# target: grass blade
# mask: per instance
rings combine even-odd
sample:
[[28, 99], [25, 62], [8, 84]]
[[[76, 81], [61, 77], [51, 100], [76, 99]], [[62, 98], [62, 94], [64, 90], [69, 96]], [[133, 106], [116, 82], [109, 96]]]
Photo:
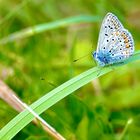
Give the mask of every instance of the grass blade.
[[[98, 67], [94, 67], [79, 75], [66, 82], [58, 87], [51, 91], [47, 94], [35, 102], [30, 106], [37, 114], [40, 114], [53, 105], [76, 90], [83, 86], [92, 80], [97, 78], [111, 71], [112, 71], [112, 67], [106, 67], [102, 68]], [[5, 126], [0, 132], [0, 138], [1, 140], [12, 139], [17, 133], [34, 119], [34, 116], [27, 110], [25, 110], [18, 115]], [[120, 65], [123, 65], [139, 59], [140, 59], [140, 51], [138, 52], [137, 52], [131, 57], [122, 64]], [[117, 65], [112, 66], [115, 68], [119, 66]], [[99, 74], [100, 72], [100, 76]]]
[[35, 26], [29, 27], [25, 29], [23, 29], [17, 32], [11, 34], [6, 37], [5, 37], [1, 39], [0, 40], [0, 44], [5, 44], [12, 41], [19, 39], [25, 38], [39, 33], [47, 31], [53, 29], [61, 27], [65, 27], [73, 24], [79, 23], [83, 23], [96, 22], [100, 21], [100, 17], [98, 16], [88, 16], [84, 15], [86, 16], [78, 16], [67, 18], [53, 22], [40, 24]]

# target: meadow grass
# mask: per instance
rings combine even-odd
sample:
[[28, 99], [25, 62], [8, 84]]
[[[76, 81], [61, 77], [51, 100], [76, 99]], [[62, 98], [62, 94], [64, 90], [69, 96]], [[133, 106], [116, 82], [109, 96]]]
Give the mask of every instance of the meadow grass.
[[[118, 67], [118, 65], [112, 65], [114, 66], [106, 67], [96, 67], [92, 68], [73, 78], [63, 84], [51, 91], [41, 98], [39, 99], [34, 103], [30, 106], [36, 113], [40, 114], [56, 103], [61, 100], [65, 97], [72, 93], [76, 90], [83, 86], [89, 82], [111, 71], [116, 67]], [[0, 132], [0, 139], [3, 140], [7, 139], [11, 139], [23, 128], [34, 119], [35, 115], [34, 117], [31, 112], [28, 111], [30, 110], [25, 110], [18, 115], [5, 126]], [[138, 52], [136, 53], [122, 64], [120, 65], [123, 65], [133, 61], [139, 60], [140, 58], [140, 52]]]
[[[1, 79], [16, 92], [19, 97], [29, 105], [38, 114], [42, 117], [67, 139], [86, 140], [100, 139], [104, 140], [125, 139], [140, 139], [139, 133], [140, 105], [139, 101], [140, 99], [140, 75], [139, 71], [140, 67], [139, 63], [140, 55], [139, 38], [139, 4], [136, 0], [127, 2], [119, 0], [117, 2], [113, 1], [101, 0], [97, 2], [89, 0], [83, 1], [79, 0], [75, 1], [71, 0], [67, 1], [63, 0], [59, 2], [55, 0], [43, 0], [39, 1], [25, 0], [21, 2], [14, 0], [9, 1], [0, 1], [0, 65]], [[99, 31], [102, 19], [107, 12], [111, 12], [118, 16], [124, 26], [132, 33], [135, 43], [136, 50], [133, 56], [120, 65], [115, 65], [111, 67], [100, 68], [95, 65], [90, 55], [85, 58], [73, 63], [73, 60], [81, 57], [90, 52], [93, 46], [92, 51], [96, 50]], [[27, 125], [32, 121], [34, 117], [27, 109], [19, 114], [1, 100], [0, 105], [0, 139], [9, 139], [13, 138], [14, 140], [21, 139], [35, 140], [51, 139], [53, 138], [45, 133], [41, 127], [37, 127], [31, 124]]]

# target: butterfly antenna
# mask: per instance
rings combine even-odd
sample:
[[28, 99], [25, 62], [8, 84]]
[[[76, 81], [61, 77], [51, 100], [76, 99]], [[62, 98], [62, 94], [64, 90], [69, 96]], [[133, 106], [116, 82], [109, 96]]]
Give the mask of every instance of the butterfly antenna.
[[[73, 62], [75, 62], [86, 57], [91, 54], [92, 56], [92, 50], [91, 52], [77, 59], [73, 60]], [[93, 48], [94, 43], [93, 42], [91, 47], [93, 51], [94, 46]]]
[[77, 59], [73, 60], [73, 62], [77, 62], [77, 61], [82, 59], [90, 55], [92, 53], [89, 53]]
[[47, 80], [43, 77], [40, 77], [40, 80], [45, 81], [50, 85], [54, 87], [55, 87], [58, 86], [53, 83]]

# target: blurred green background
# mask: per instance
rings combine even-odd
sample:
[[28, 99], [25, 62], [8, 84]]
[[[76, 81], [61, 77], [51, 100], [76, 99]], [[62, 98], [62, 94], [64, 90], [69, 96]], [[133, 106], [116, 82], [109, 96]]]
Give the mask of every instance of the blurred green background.
[[[100, 26], [103, 18], [107, 12], [111, 12], [118, 16], [118, 17], [125, 27], [132, 33], [135, 43], [136, 50], [140, 49], [139, 45], [140, 25], [140, 0], [66, 0], [21, 0], [0, 0], [0, 40], [14, 32], [25, 28], [43, 23], [47, 23], [72, 16], [83, 15], [88, 15], [99, 16], [100, 22], [75, 24], [64, 28], [60, 28], [51, 30], [9, 43], [4, 44], [0, 44], [0, 78], [6, 82], [20, 97], [24, 101], [29, 104], [35, 101], [48, 92], [66, 81], [96, 65], [91, 55], [74, 63], [73, 60], [85, 55], [95, 50], [97, 46], [97, 42]], [[140, 136], [140, 65], [138, 61], [125, 66], [121, 67], [114, 71], [93, 81], [81, 88], [71, 95], [67, 97], [43, 113], [41, 116], [59, 132], [66, 138], [72, 140], [95, 140], [100, 139], [104, 140], [117, 139], [122, 133], [128, 119], [132, 118], [133, 120], [132, 124], [128, 127], [126, 132], [123, 137], [124, 140], [132, 139], [139, 140]], [[18, 139], [22, 140], [26, 139], [33, 140], [53, 139], [43, 131], [42, 128], [36, 127], [31, 123], [27, 126], [14, 137], [14, 140]], [[15, 117], [18, 113], [5, 103], [4, 101], [0, 100], [0, 128], [7, 124], [11, 119]]]

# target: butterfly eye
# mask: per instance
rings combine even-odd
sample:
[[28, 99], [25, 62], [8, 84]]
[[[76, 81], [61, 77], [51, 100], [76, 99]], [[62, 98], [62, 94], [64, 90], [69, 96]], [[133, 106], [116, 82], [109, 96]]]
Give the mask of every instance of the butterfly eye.
[[109, 42], [109, 40], [106, 41]]
[[111, 40], [114, 41], [114, 38]]

